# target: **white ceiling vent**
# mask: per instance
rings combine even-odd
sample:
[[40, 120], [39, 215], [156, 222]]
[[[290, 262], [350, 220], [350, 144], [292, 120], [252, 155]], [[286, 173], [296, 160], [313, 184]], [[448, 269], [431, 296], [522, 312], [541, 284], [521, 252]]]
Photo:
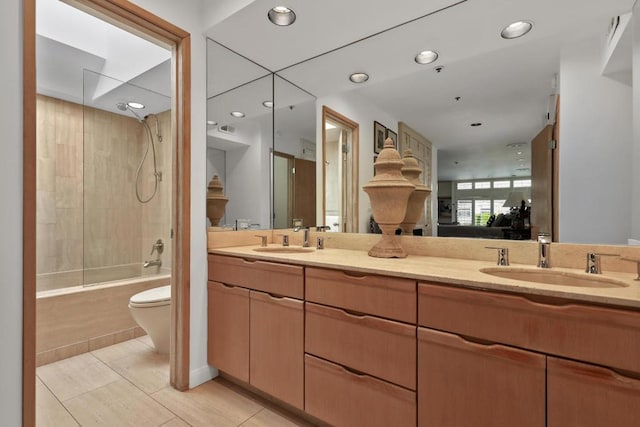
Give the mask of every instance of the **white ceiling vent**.
[[218, 131], [221, 132], [229, 134], [233, 134], [235, 132], [235, 128], [229, 125], [222, 125], [218, 127]]

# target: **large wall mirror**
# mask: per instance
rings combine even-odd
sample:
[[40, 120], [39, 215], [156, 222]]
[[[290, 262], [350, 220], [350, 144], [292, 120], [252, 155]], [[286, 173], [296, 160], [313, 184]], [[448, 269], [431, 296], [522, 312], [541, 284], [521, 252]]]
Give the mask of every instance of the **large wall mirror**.
[[[358, 183], [358, 232], [368, 232], [370, 215], [369, 199], [361, 188], [373, 175], [375, 121], [397, 135], [400, 122], [431, 143], [431, 154], [425, 172], [430, 174], [431, 190], [423, 232], [432, 236], [452, 232], [442, 226], [456, 224], [456, 233], [474, 227], [478, 237], [505, 238], [529, 238], [485, 227], [489, 218], [512, 212], [514, 207], [528, 211], [525, 226], [537, 231], [553, 231], [556, 242], [627, 244], [640, 221], [630, 213], [640, 197], [632, 186], [634, 142], [633, 93], [631, 63], [631, 25], [625, 13], [631, 12], [633, 0], [616, 0], [586, 5], [577, 0], [528, 2], [501, 1], [464, 1], [430, 14], [422, 10], [401, 26], [384, 26], [358, 35], [332, 48], [304, 54], [294, 48], [288, 63], [285, 45], [269, 56], [270, 42], [283, 43], [282, 29], [266, 24], [255, 29], [261, 33], [250, 41], [234, 38], [227, 29], [260, 15], [266, 3], [258, 0], [214, 28], [210, 36], [247, 58], [254, 60], [275, 74], [255, 72], [250, 78], [232, 85], [231, 94], [270, 75], [274, 107], [257, 127], [271, 132], [272, 146], [254, 159], [253, 174], [263, 186], [258, 195], [243, 188], [234, 196], [240, 177], [231, 175], [230, 151], [226, 151], [226, 191], [229, 196], [226, 225], [238, 218], [259, 218], [260, 226], [291, 227], [294, 220], [302, 218], [304, 225], [326, 225], [321, 202], [326, 193], [323, 165], [323, 107], [327, 107], [359, 124]], [[515, 19], [530, 19], [534, 25], [530, 34], [511, 40], [500, 38], [500, 30]], [[241, 76], [234, 68], [243, 62], [209, 59], [210, 72], [217, 68], [222, 75]], [[432, 64], [418, 64], [413, 57], [427, 48], [437, 51], [440, 57]], [[232, 196], [246, 201], [257, 213], [232, 211]], [[356, 84], [349, 81], [350, 73], [364, 70], [370, 77], [366, 83]], [[291, 184], [299, 174], [316, 187]], [[216, 98], [209, 89], [209, 119]], [[230, 103], [219, 112], [230, 120]], [[295, 13], [304, 17], [306, 5], [299, 4]], [[526, 206], [509, 200], [517, 196]], [[213, 143], [210, 150], [220, 149], [220, 144]], [[252, 100], [259, 106], [266, 99]]]

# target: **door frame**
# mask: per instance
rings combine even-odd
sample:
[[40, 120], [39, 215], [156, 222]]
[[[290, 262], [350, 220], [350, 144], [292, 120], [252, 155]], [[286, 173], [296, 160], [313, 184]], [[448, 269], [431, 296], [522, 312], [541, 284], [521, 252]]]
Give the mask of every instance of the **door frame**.
[[352, 231], [357, 233], [359, 230], [359, 166], [359, 124], [325, 105], [323, 105], [322, 110], [322, 205], [322, 221], [323, 223], [326, 215], [326, 149], [327, 137], [325, 125], [326, 121], [330, 120], [338, 123], [343, 127], [350, 129], [352, 137], [351, 156], [353, 160], [350, 179], [351, 186], [350, 190], [353, 197], [351, 204], [351, 211], [348, 213]]
[[[191, 125], [191, 46], [189, 33], [134, 4], [126, 0], [62, 0], [71, 5], [137, 35], [170, 48], [172, 53], [172, 138], [174, 142], [172, 185], [172, 222], [173, 230], [172, 287], [170, 369], [170, 383], [174, 388], [184, 391], [189, 387], [190, 295], [190, 225]], [[22, 412], [23, 426], [35, 426], [35, 395], [36, 279], [36, 43], [36, 0], [22, 0], [23, 12], [23, 243], [23, 321]]]

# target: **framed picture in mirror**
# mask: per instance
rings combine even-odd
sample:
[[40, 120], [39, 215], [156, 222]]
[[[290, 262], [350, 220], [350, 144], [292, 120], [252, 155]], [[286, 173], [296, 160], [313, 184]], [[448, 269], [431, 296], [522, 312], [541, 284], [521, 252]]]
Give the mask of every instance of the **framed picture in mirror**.
[[397, 142], [397, 133], [387, 128], [386, 131], [386, 135], [385, 140], [386, 138], [390, 138], [393, 140], [394, 146], [397, 150], [398, 147]]
[[379, 154], [383, 148], [387, 130], [385, 126], [374, 120], [374, 153]]

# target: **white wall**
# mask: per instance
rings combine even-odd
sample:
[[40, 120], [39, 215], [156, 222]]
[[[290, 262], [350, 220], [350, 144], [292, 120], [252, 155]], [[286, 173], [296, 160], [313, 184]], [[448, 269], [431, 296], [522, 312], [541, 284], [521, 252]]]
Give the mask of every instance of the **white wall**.
[[635, 118], [633, 129], [633, 143], [632, 164], [633, 170], [632, 187], [631, 234], [630, 238], [636, 241], [640, 239], [640, 2], [635, 2], [633, 9], [632, 24], [633, 50], [632, 55], [633, 69], [637, 71], [633, 73], [633, 110]]
[[581, 243], [598, 242], [604, 244], [626, 244], [631, 232], [630, 227], [631, 205], [629, 197], [632, 184], [632, 88], [609, 78], [600, 77], [602, 44], [601, 39], [595, 38], [574, 43], [564, 48], [561, 54], [560, 73], [559, 198], [559, 238], [561, 242]]
[[206, 71], [206, 45], [203, 30], [206, 24], [201, 19], [201, 2], [197, 0], [189, 0], [177, 2], [170, 0], [132, 0], [139, 6], [191, 33], [191, 100], [191, 198], [190, 293], [190, 308], [191, 312], [190, 327], [190, 379], [189, 384], [192, 388], [212, 378], [217, 372], [208, 366], [206, 358], [207, 331], [206, 316], [207, 301], [206, 294], [207, 267], [206, 236]]
[[264, 129], [263, 125], [256, 125], [253, 129], [253, 133], [248, 135], [245, 148], [230, 150], [226, 152], [226, 175], [227, 179], [226, 186], [229, 201], [226, 208], [226, 216], [228, 223], [232, 223], [237, 219], [250, 219], [252, 224], [259, 224], [259, 228], [270, 228], [270, 200], [269, 196], [271, 179], [269, 157], [271, 145], [271, 134], [270, 125], [267, 125], [269, 129]]
[[3, 1], [0, 6], [0, 55], [4, 65], [0, 85], [3, 101], [0, 105], [0, 127], [3, 132], [4, 143], [0, 160], [0, 192], [5, 207], [0, 210], [0, 224], [2, 224], [2, 243], [0, 251], [0, 262], [2, 298], [0, 298], [0, 341], [3, 347], [0, 353], [0, 376], [2, 383], [0, 390], [0, 425], [19, 426], [22, 422], [22, 187], [22, 24], [22, 1]]
[[373, 122], [377, 121], [397, 133], [398, 119], [381, 110], [366, 99], [352, 92], [346, 92], [333, 95], [317, 99], [316, 104], [316, 121], [317, 125], [316, 140], [316, 146], [317, 172], [316, 176], [317, 188], [316, 194], [317, 218], [322, 218], [322, 194], [323, 190], [322, 169], [322, 107], [325, 105], [359, 124], [359, 180], [358, 184], [359, 190], [358, 198], [359, 202], [359, 232], [366, 232], [371, 214], [370, 203], [368, 196], [361, 188], [373, 177], [373, 158], [375, 154], [373, 150]]

